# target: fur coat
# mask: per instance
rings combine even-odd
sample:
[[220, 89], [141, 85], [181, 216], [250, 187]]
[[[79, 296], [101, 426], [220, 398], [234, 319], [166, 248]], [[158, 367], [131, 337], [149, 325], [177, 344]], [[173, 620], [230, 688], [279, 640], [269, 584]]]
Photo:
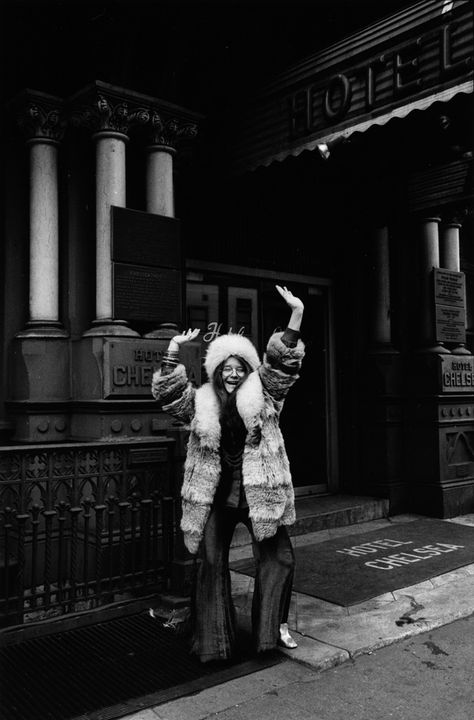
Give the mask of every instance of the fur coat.
[[[249, 355], [251, 369], [255, 368], [237, 390], [236, 405], [247, 431], [242, 462], [242, 478], [252, 526], [257, 541], [274, 536], [279, 525], [292, 525], [295, 520], [294, 493], [288, 460], [279, 424], [279, 418], [287, 392], [297, 379], [304, 353], [304, 345], [300, 339], [293, 349], [281, 342], [282, 332], [271, 335], [263, 361], [259, 366]], [[211, 381], [196, 389], [188, 381], [185, 367], [180, 364], [169, 375], [157, 371], [153, 376], [152, 393], [164, 411], [187, 424], [190, 429], [181, 495], [182, 501], [182, 513], [181, 526], [186, 546], [192, 554], [197, 553], [221, 475], [219, 401]], [[239, 351], [235, 335], [218, 337], [220, 349], [225, 347], [225, 337], [232, 337], [228, 352], [224, 351], [224, 360], [232, 354], [239, 354], [246, 359], [245, 347]], [[215, 365], [209, 354], [206, 370], [210, 373]], [[212, 342], [208, 354], [212, 352]]]

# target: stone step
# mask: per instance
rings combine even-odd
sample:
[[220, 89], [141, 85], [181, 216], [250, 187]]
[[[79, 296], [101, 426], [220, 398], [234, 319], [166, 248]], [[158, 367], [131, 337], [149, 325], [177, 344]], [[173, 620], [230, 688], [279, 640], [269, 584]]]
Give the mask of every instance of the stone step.
[[[296, 498], [296, 523], [288, 529], [290, 536], [295, 536], [332, 528], [346, 526], [387, 517], [389, 510], [389, 503], [388, 499], [372, 497], [345, 495], [325, 495]], [[235, 548], [250, 545], [250, 536], [246, 527], [239, 525], [235, 530], [231, 547]]]

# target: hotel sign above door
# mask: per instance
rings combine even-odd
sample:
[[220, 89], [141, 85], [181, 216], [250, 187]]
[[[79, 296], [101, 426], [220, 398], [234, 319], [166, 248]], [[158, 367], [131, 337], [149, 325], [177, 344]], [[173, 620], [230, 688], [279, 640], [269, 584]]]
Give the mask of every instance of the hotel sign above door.
[[394, 103], [407, 102], [408, 97], [419, 95], [428, 85], [436, 86], [453, 77], [465, 74], [472, 64], [472, 58], [468, 49], [464, 49], [464, 39], [457, 23], [447, 22], [437, 29], [425, 32], [383, 53], [348, 68], [343, 72], [337, 72], [330, 77], [309, 84], [289, 95], [289, 133], [291, 137], [305, 135], [340, 122], [349, 116], [353, 118]]
[[458, 92], [472, 92], [472, 60], [473, 18], [469, 2], [445, 4], [439, 0], [425, 0], [379, 22], [340, 42], [316, 53], [284, 73], [262, 91], [241, 121], [239, 138], [234, 147], [234, 163], [244, 169], [252, 169], [300, 152], [304, 149], [314, 149], [317, 144], [365, 130], [374, 123], [382, 124], [395, 116], [402, 117], [412, 109], [422, 109], [437, 100], [446, 100]]

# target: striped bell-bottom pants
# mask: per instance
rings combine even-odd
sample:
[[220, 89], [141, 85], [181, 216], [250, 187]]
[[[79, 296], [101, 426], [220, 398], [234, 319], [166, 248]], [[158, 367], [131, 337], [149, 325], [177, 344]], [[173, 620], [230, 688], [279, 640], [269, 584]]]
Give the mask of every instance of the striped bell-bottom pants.
[[240, 522], [244, 523], [251, 534], [256, 570], [252, 608], [252, 633], [255, 649], [259, 652], [275, 648], [278, 640], [280, 623], [287, 621], [292, 589], [295, 561], [293, 549], [286, 528], [281, 525], [274, 536], [259, 542], [254, 537], [247, 509], [213, 507], [206, 524], [199, 557], [196, 563], [193, 587], [192, 616], [193, 639], [191, 652], [199, 656], [202, 662], [231, 658], [236, 644], [236, 624], [235, 611], [232, 599], [229, 565], [229, 550], [235, 527]]

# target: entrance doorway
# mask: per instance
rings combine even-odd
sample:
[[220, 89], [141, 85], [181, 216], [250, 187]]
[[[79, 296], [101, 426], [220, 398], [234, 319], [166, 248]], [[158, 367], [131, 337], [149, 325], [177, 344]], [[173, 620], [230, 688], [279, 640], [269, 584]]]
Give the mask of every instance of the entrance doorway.
[[299, 379], [288, 395], [282, 413], [280, 423], [290, 463], [296, 496], [304, 496], [338, 492], [336, 407], [331, 310], [331, 287], [328, 281], [297, 276], [281, 275], [261, 270], [251, 274], [235, 276], [207, 271], [193, 272], [188, 275], [187, 292], [187, 327], [201, 327], [200, 338], [204, 346], [215, 337], [216, 330], [225, 334], [231, 327], [234, 332], [244, 332], [258, 347], [260, 354], [264, 352], [269, 336], [277, 329], [284, 330], [289, 318], [288, 309], [275, 289], [275, 284], [286, 285], [295, 294], [302, 298], [305, 305], [302, 334], [306, 347], [306, 355]]

